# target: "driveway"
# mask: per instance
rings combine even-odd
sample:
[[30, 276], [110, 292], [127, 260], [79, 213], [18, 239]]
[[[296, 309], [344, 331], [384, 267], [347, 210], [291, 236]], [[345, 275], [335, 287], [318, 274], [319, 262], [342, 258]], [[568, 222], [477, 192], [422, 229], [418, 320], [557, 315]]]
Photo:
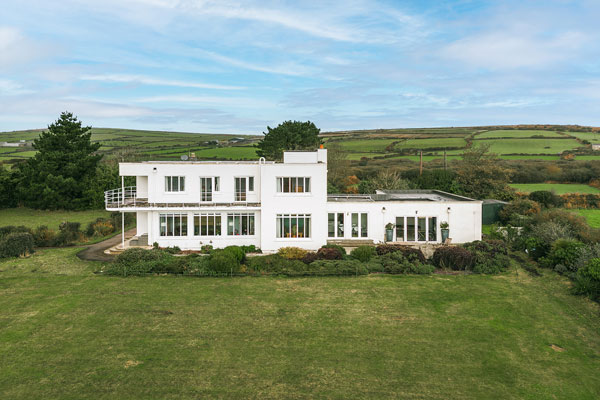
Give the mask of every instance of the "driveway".
[[[86, 246], [83, 250], [76, 254], [80, 259], [88, 261], [101, 261], [105, 262], [114, 260], [114, 255], [105, 254], [104, 251], [109, 248], [121, 243], [121, 234], [117, 235], [104, 241], [94, 244]], [[128, 238], [134, 236], [136, 232], [136, 228], [134, 228], [125, 232], [125, 237]]]

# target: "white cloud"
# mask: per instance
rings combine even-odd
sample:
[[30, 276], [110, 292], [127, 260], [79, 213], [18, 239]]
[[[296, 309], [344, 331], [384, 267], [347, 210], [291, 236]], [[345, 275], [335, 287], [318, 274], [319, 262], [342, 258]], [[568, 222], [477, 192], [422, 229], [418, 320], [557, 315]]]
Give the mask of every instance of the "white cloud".
[[225, 90], [236, 90], [245, 89], [245, 87], [213, 84], [193, 82], [155, 78], [139, 75], [115, 74], [103, 74], [99, 75], [84, 75], [78, 78], [82, 80], [107, 82], [124, 83], [129, 83], [162, 86], [171, 86], [189, 88], [214, 89]]
[[492, 70], [512, 68], [553, 66], [553, 64], [570, 58], [582, 45], [586, 40], [586, 36], [578, 32], [566, 32], [550, 37], [532, 34], [527, 32], [514, 31], [512, 32], [493, 32], [471, 36], [455, 41], [444, 48], [442, 54], [445, 58], [459, 61], [476, 68], [481, 67]]
[[47, 50], [36, 44], [24, 36], [20, 30], [10, 27], [4, 26], [0, 26], [0, 70], [5, 69], [27, 63], [45, 54]]

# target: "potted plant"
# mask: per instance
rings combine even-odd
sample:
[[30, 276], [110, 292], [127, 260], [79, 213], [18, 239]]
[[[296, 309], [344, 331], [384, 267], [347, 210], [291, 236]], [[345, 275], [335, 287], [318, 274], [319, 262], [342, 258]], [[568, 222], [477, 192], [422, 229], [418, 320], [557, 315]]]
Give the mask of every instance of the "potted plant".
[[387, 242], [391, 242], [393, 239], [393, 231], [395, 226], [392, 222], [389, 223], [385, 225], [386, 235], [386, 240]]
[[449, 226], [448, 222], [445, 221], [440, 224], [442, 239], [442, 243], [446, 241], [446, 240], [449, 236]]

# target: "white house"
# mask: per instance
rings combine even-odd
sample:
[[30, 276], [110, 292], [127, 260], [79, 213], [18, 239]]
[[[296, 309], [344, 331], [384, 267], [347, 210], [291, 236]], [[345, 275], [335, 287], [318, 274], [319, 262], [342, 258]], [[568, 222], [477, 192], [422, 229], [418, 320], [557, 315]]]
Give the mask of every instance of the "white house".
[[[284, 152], [283, 162], [255, 161], [154, 161], [130, 163], [120, 163], [120, 176], [136, 176], [136, 186], [119, 188], [105, 193], [106, 209], [110, 211], [133, 212], [137, 213], [137, 235], [141, 244], [157, 242], [161, 247], [178, 246], [183, 249], [198, 250], [204, 245], [211, 245], [216, 248], [232, 245], [254, 245], [265, 251], [274, 251], [281, 247], [294, 246], [315, 250], [329, 242], [339, 242], [349, 246], [365, 243], [381, 243], [386, 241], [414, 243], [438, 243], [442, 241], [441, 223], [447, 222], [453, 243], [462, 243], [481, 239], [481, 202], [467, 198], [439, 191], [381, 191], [373, 195], [327, 195], [327, 149], [320, 149], [314, 152]], [[393, 223], [391, 238], [386, 236], [386, 227]]]

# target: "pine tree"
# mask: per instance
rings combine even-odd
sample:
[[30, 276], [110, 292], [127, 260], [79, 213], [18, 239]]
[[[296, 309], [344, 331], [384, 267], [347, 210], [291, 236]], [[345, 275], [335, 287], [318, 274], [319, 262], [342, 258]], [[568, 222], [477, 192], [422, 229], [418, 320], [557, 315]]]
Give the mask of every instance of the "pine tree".
[[90, 207], [94, 202], [87, 189], [90, 187], [95, 176], [97, 167], [102, 155], [97, 154], [100, 143], [91, 143], [91, 127], [82, 127], [82, 123], [70, 112], [63, 112], [56, 122], [48, 126], [48, 130], [41, 133], [38, 139], [34, 140], [33, 146], [38, 152], [34, 157], [30, 159], [20, 167], [19, 198], [25, 206], [41, 209], [82, 209]]
[[319, 135], [320, 131], [313, 122], [290, 121], [279, 124], [276, 128], [267, 127], [268, 132], [263, 134], [266, 136], [256, 145], [257, 149], [257, 153], [260, 157], [264, 157], [271, 160], [281, 160], [284, 150], [313, 150], [317, 148], [321, 142]]

